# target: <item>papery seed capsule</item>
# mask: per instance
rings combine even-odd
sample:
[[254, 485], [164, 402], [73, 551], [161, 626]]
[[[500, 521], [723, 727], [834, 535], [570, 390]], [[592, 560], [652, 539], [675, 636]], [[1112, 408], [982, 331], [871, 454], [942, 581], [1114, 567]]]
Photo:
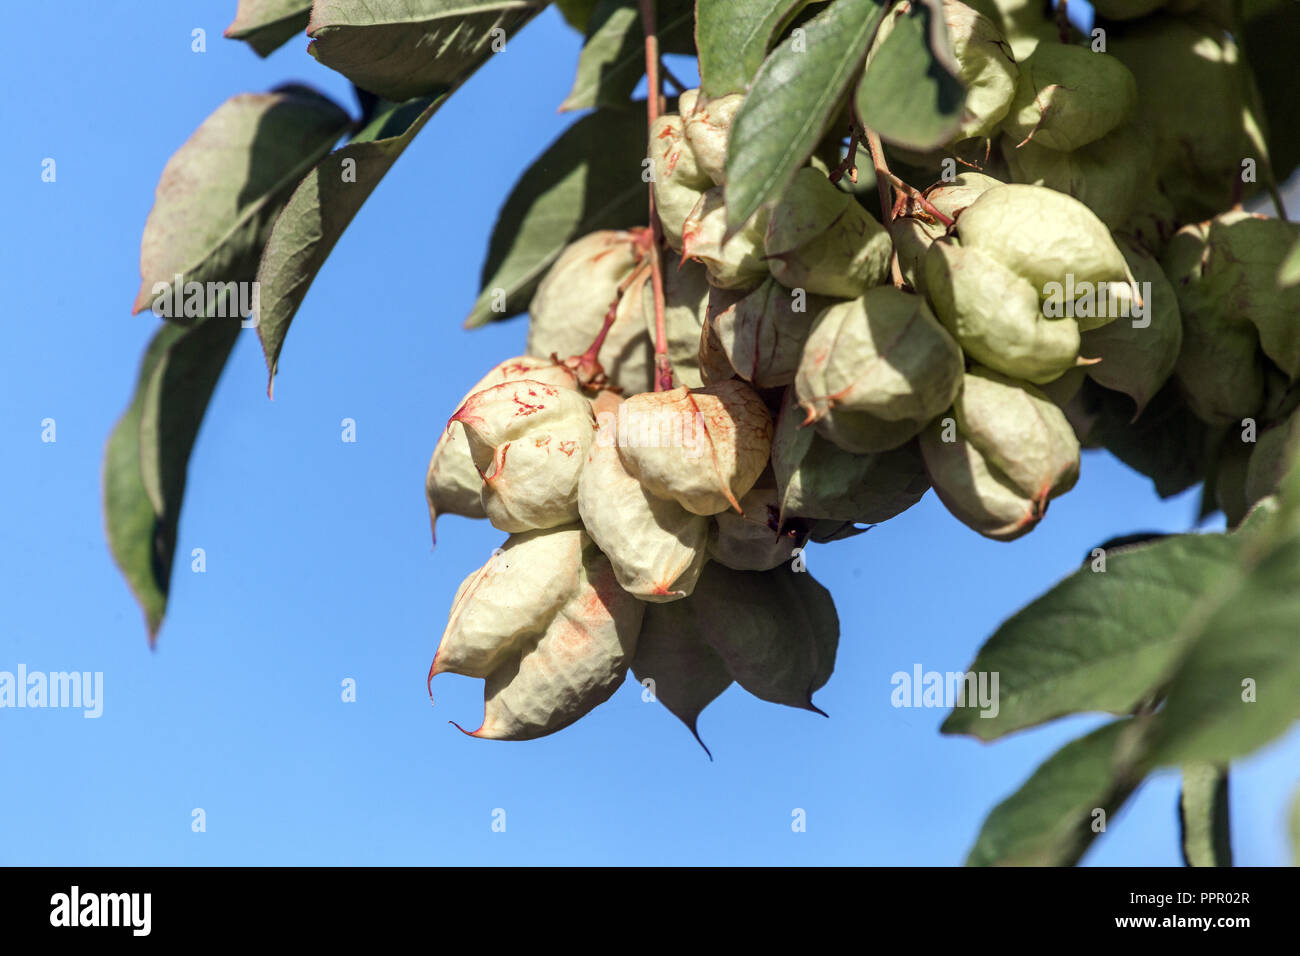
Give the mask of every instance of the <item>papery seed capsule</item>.
[[767, 267], [763, 260], [763, 237], [768, 214], [762, 209], [734, 235], [727, 239], [726, 211], [722, 187], [715, 187], [703, 194], [687, 218], [683, 228], [682, 249], [684, 257], [696, 259], [705, 265], [714, 284], [720, 287], [745, 289], [755, 287], [767, 274]]

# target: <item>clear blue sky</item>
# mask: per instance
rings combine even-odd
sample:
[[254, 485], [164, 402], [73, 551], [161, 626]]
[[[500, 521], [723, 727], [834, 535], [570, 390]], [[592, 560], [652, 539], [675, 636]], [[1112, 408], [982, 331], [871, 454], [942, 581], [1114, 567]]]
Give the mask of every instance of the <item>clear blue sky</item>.
[[[7, 226], [0, 233], [9, 340], [0, 359], [0, 609], [0, 669], [103, 671], [104, 716], [88, 721], [75, 711], [0, 710], [0, 864], [953, 863], [962, 861], [986, 812], [1060, 744], [1098, 722], [1085, 717], [988, 745], [938, 735], [944, 711], [892, 709], [890, 674], [903, 669], [963, 670], [997, 622], [1071, 570], [1089, 548], [1110, 536], [1139, 529], [1186, 530], [1196, 505], [1191, 496], [1160, 504], [1144, 479], [1104, 456], [1087, 454], [1080, 487], [1054, 505], [1042, 528], [1013, 546], [985, 541], [950, 518], [930, 495], [909, 513], [851, 541], [811, 549], [809, 567], [836, 595], [843, 631], [836, 675], [816, 699], [831, 719], [759, 702], [733, 686], [700, 720], [712, 764], [673, 717], [628, 686], [573, 728], [537, 743], [503, 744], [466, 739], [446, 721], [475, 725], [482, 708], [480, 681], [440, 676], [432, 708], [423, 684], [455, 587], [502, 539], [487, 524], [447, 518], [431, 552], [422, 489], [426, 461], [455, 400], [486, 368], [524, 348], [524, 320], [462, 332], [495, 212], [518, 174], [570, 120], [554, 111], [567, 92], [580, 39], [550, 10], [525, 30], [435, 117], [363, 209], [316, 281], [288, 338], [272, 403], [256, 338], [246, 332], [216, 393], [192, 461], [178, 554], [206, 548], [205, 575], [178, 560], [169, 616], [151, 654], [138, 611], [103, 542], [99, 485], [102, 444], [125, 403], [154, 318], [127, 312], [138, 281], [138, 241], [164, 161], [228, 95], [303, 79], [352, 104], [346, 84], [293, 42], [265, 62], [219, 34], [232, 18], [233, 0], [115, 4], [82, 1], [10, 9], [0, 47], [6, 74], [8, 147], [0, 154]], [[1294, 735], [1239, 767], [1232, 788], [1237, 859], [1248, 864], [1285, 862], [1284, 813], [1300, 764], [1300, 736]], [[1098, 864], [1176, 864], [1175, 778], [1149, 782], [1088, 860]], [[190, 52], [192, 28], [207, 29], [208, 53]], [[357, 443], [339, 441], [341, 418], [357, 420]], [[57, 183], [40, 182], [42, 158], [57, 159]], [[340, 702], [340, 681], [357, 680], [358, 702]], [[43, 418], [57, 420], [57, 443], [40, 442]], [[791, 832], [792, 809], [807, 811], [807, 833]], [[206, 811], [207, 833], [191, 833], [192, 809]], [[491, 832], [493, 809], [506, 809], [506, 833]]]

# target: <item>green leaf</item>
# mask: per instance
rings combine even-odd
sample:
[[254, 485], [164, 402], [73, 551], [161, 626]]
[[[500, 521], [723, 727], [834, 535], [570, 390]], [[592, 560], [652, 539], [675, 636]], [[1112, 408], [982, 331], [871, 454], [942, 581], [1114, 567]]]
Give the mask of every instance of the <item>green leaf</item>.
[[296, 35], [305, 35], [312, 5], [310, 0], [240, 0], [235, 19], [225, 31], [226, 38], [245, 40], [259, 56], [266, 57]]
[[1192, 764], [1183, 768], [1183, 781], [1180, 799], [1180, 820], [1181, 842], [1184, 861], [1187, 866], [1232, 866], [1230, 831], [1228, 778], [1227, 769], [1205, 764]]
[[[343, 134], [350, 121], [347, 114], [327, 98], [298, 86], [264, 94], [242, 94], [224, 102], [168, 161], [162, 173], [141, 242], [141, 285], [132, 311], [150, 308], [159, 292], [169, 289], [178, 273], [185, 282], [236, 282], [250, 280], [275, 215], [301, 179]], [[168, 316], [181, 322], [185, 316]]]
[[765, 58], [769, 47], [781, 25], [806, 4], [807, 0], [701, 0], [697, 5], [697, 25], [696, 30], [702, 91], [709, 99], [735, 92], [745, 92]]
[[734, 232], [762, 207], [776, 202], [830, 125], [847, 92], [860, 71], [872, 39], [880, 23], [884, 7], [879, 0], [835, 0], [826, 9], [781, 43], [763, 63], [730, 131], [726, 171], [726, 202], [729, 230]]
[[316, 276], [345, 229], [396, 160], [445, 99], [441, 97], [386, 105], [347, 145], [320, 160], [302, 180], [275, 222], [257, 270], [261, 303], [258, 331], [269, 370], [268, 394], [273, 387], [281, 350], [291, 322]]
[[340, 72], [358, 86], [393, 102], [448, 93], [483, 63], [497, 48], [547, 5], [543, 0], [315, 0], [307, 31], [312, 40], [308, 51], [325, 65]]
[[[592, 13], [586, 41], [580, 56], [573, 88], [560, 107], [561, 112], [600, 106], [628, 108], [632, 94], [645, 71], [645, 47], [638, 6], [629, 0], [601, 0]], [[693, 53], [694, 15], [690, 3], [684, 0], [658, 4], [656, 31], [662, 52]]]
[[987, 740], [1070, 713], [1094, 711], [1126, 713], [1151, 697], [1162, 685], [1186, 644], [1179, 631], [1196, 600], [1236, 566], [1236, 541], [1222, 535], [1180, 535], [1106, 554], [1104, 572], [1094, 559], [1005, 622], [982, 648], [969, 670], [1000, 675], [997, 715], [985, 717], [975, 708], [955, 709], [942, 726], [943, 733], [965, 733]]
[[1287, 287], [1293, 285], [1300, 284], [1300, 241], [1297, 241], [1290, 251], [1280, 267], [1278, 279], [1280, 285]]
[[1141, 781], [1124, 771], [1130, 721], [1120, 719], [1070, 743], [1044, 762], [1018, 791], [996, 806], [987, 818], [966, 862], [968, 866], [1012, 865], [1057, 866], [1075, 864]]
[[[965, 90], [958, 78], [943, 62], [953, 59], [942, 19], [934, 18], [928, 6], [915, 6], [911, 14], [899, 17], [893, 29], [876, 50], [857, 89], [855, 101], [858, 113], [864, 124], [888, 142], [916, 150], [932, 149], [947, 142], [959, 131], [965, 100]], [[937, 56], [931, 44], [931, 23], [938, 24], [943, 50]]]
[[701, 619], [694, 611], [689, 598], [665, 603], [647, 603], [631, 669], [638, 681], [652, 680], [654, 697], [688, 727], [706, 752], [711, 754], [699, 734], [697, 724], [700, 713], [733, 683], [732, 678], [723, 661], [707, 644], [701, 631]]
[[495, 224], [481, 278], [481, 292], [464, 324], [469, 329], [523, 312], [542, 277], [568, 243], [594, 230], [623, 228], [645, 223], [648, 213], [648, 186], [641, 178], [641, 163], [646, 153], [646, 117], [638, 110], [599, 110], [576, 121], [522, 174], [503, 206]]
[[165, 613], [188, 459], [211, 394], [240, 328], [236, 320], [213, 318], [187, 330], [167, 322], [155, 334], [144, 354], [132, 402], [115, 426], [106, 445], [103, 474], [103, 503], [107, 536], [111, 552], [143, 611], [151, 644], [155, 638]]

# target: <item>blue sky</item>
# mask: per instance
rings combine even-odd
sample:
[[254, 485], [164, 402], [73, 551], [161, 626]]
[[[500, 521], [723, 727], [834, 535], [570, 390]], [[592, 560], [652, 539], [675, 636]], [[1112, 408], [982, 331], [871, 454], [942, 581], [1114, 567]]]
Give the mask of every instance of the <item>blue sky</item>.
[[[597, 863], [953, 864], [962, 861], [987, 811], [1062, 743], [1099, 722], [1082, 717], [987, 745], [938, 735], [944, 711], [893, 709], [889, 676], [899, 669], [962, 670], [998, 622], [1069, 571], [1096, 542], [1136, 529], [1186, 530], [1196, 507], [1192, 496], [1159, 503], [1146, 480], [1103, 455], [1088, 453], [1080, 486], [1054, 504], [1041, 529], [1011, 546], [985, 541], [949, 517], [933, 498], [855, 540], [811, 549], [809, 568], [836, 596], [843, 630], [836, 674], [816, 699], [831, 719], [759, 702], [733, 686], [700, 720], [714, 763], [668, 713], [628, 686], [571, 729], [536, 743], [504, 744], [466, 739], [446, 721], [474, 726], [482, 708], [480, 681], [440, 676], [432, 708], [423, 683], [456, 586], [503, 538], [484, 523], [446, 518], [431, 552], [422, 486], [426, 460], [457, 398], [492, 363], [523, 351], [524, 320], [463, 332], [495, 212], [519, 173], [571, 119], [554, 111], [567, 92], [580, 41], [551, 10], [523, 31], [441, 110], [370, 199], [316, 281], [285, 344], [274, 402], [266, 400], [264, 363], [252, 331], [241, 340], [213, 400], [192, 461], [178, 554], [205, 548], [206, 574], [178, 559], [169, 616], [151, 654], [138, 611], [104, 544], [99, 495], [101, 446], [128, 398], [139, 356], [156, 319], [128, 314], [138, 281], [138, 240], [163, 163], [207, 114], [232, 94], [302, 79], [353, 105], [346, 83], [291, 43], [266, 61], [219, 35], [234, 12], [231, 0], [182, 3], [27, 5], [10, 12], [0, 51], [9, 75], [8, 148], [1, 154], [8, 226], [0, 236], [10, 339], [0, 361], [0, 499], [7, 503], [0, 531], [0, 669], [103, 671], [104, 715], [92, 721], [71, 710], [0, 710], [0, 864], [336, 864]], [[1232, 780], [1238, 861], [1283, 864], [1285, 811], [1300, 765], [1300, 735], [1295, 734], [1240, 766]], [[1093, 864], [1176, 864], [1175, 777], [1150, 781], [1088, 859]], [[207, 29], [208, 52], [190, 52], [193, 28]], [[343, 417], [356, 419], [357, 443], [339, 441]], [[57, 183], [40, 181], [43, 158], [57, 160]], [[357, 703], [340, 701], [343, 679], [357, 681]], [[57, 442], [40, 441], [44, 418], [57, 421]], [[807, 812], [807, 832], [791, 832], [794, 809]], [[205, 811], [207, 832], [191, 832], [193, 809]], [[506, 811], [506, 832], [491, 829], [496, 809]]]

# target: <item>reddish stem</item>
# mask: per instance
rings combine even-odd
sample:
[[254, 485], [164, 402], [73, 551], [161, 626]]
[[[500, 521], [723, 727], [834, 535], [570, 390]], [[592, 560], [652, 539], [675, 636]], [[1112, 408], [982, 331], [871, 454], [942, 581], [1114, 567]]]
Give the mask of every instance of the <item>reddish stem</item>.
[[[672, 389], [672, 370], [668, 355], [665, 316], [665, 300], [661, 256], [662, 229], [655, 206], [653, 182], [649, 189], [649, 218], [652, 231], [652, 242], [649, 250], [655, 314], [655, 392]], [[656, 27], [654, 0], [638, 0], [645, 39], [645, 57], [648, 86], [647, 106], [648, 136], [660, 114], [662, 93], [659, 65], [659, 51]]]
[[887, 171], [886, 175], [891, 183], [919, 205], [928, 213], [946, 227], [952, 227], [956, 221], [939, 210], [928, 201], [920, 191], [903, 181], [893, 173]]
[[[893, 178], [888, 168], [879, 136], [874, 131], [863, 127], [875, 170], [884, 223], [888, 232], [893, 236], [893, 199], [890, 188], [890, 184]], [[895, 251], [891, 258], [891, 271], [895, 287], [903, 287], [904, 281], [898, 261], [895, 243]]]

